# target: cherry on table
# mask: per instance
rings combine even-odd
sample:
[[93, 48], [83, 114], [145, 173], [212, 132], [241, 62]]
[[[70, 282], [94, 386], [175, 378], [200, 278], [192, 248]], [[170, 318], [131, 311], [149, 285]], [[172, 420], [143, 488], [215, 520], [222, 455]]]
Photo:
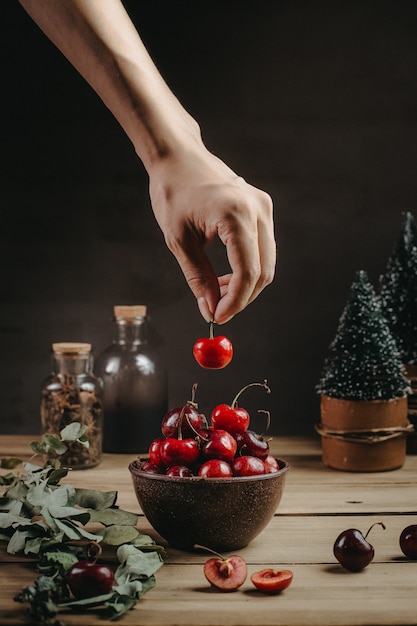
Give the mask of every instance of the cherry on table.
[[101, 546], [96, 542], [92, 542], [87, 549], [87, 556], [93, 548], [96, 556], [93, 561], [85, 560], [80, 560], [73, 564], [69, 570], [67, 576], [68, 585], [75, 598], [79, 600], [107, 594], [111, 592], [115, 579], [113, 571], [109, 566], [95, 562], [101, 553]]
[[194, 548], [208, 551], [215, 555], [215, 556], [207, 560], [204, 565], [204, 575], [213, 587], [226, 592], [233, 591], [239, 588], [245, 581], [247, 577], [247, 565], [245, 560], [240, 555], [233, 555], [227, 558], [216, 552], [199, 544], [195, 544]]
[[255, 587], [260, 591], [267, 594], [277, 594], [281, 592], [289, 586], [293, 579], [293, 573], [289, 570], [278, 570], [271, 568], [267, 568], [251, 574], [251, 580]]
[[405, 556], [413, 560], [417, 559], [417, 524], [413, 524], [408, 526], [404, 528], [400, 535], [400, 541], [399, 539], [401, 549]]
[[200, 366], [206, 369], [221, 369], [227, 366], [231, 361], [233, 357], [233, 347], [231, 341], [226, 337], [221, 335], [215, 337], [213, 331], [214, 321], [210, 321], [209, 338], [201, 338], [196, 341], [193, 348], [193, 352], [195, 359]]
[[334, 544], [333, 549], [334, 555], [341, 565], [346, 569], [353, 572], [359, 571], [365, 568], [374, 558], [374, 547], [366, 540], [369, 533], [374, 526], [379, 525], [384, 529], [387, 527], [381, 522], [377, 522], [370, 527], [364, 536], [361, 531], [353, 528], [348, 529], [339, 534]]

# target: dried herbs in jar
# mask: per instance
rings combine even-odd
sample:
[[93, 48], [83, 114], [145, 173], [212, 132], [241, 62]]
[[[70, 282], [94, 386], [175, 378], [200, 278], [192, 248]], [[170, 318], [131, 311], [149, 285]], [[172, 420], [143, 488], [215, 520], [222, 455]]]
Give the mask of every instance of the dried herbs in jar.
[[76, 469], [83, 469], [95, 466], [101, 461], [102, 453], [102, 384], [100, 379], [95, 377], [93, 373], [93, 360], [91, 352], [91, 344], [85, 343], [64, 343], [53, 343], [53, 373], [45, 379], [42, 385], [41, 394], [41, 419], [43, 434], [58, 434], [65, 427], [74, 422], [78, 422], [87, 427], [86, 433], [89, 443], [88, 447], [77, 441], [69, 443], [67, 452], [59, 457], [62, 465]]

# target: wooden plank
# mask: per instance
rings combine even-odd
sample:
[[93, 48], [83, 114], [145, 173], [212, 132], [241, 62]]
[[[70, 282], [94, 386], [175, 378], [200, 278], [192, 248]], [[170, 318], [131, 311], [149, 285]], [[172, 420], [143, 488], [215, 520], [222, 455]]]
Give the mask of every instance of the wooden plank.
[[[157, 586], [147, 593], [133, 610], [124, 616], [121, 623], [151, 626], [194, 626], [198, 623], [202, 626], [304, 626], [367, 626], [416, 625], [417, 597], [415, 592], [416, 566], [413, 562], [391, 564], [374, 564], [359, 574], [353, 574], [339, 568], [313, 564], [293, 565], [294, 580], [291, 586], [282, 594], [275, 596], [266, 596], [256, 591], [248, 579], [240, 589], [232, 593], [224, 593], [213, 590], [204, 578], [201, 565], [165, 565], [157, 574]], [[24, 623], [25, 611], [24, 606], [13, 603], [13, 596], [21, 587], [21, 577], [15, 568], [8, 568], [8, 574], [3, 584], [0, 599], [0, 624], [11, 626]], [[83, 626], [104, 626], [100, 613], [92, 612], [82, 616]], [[80, 624], [80, 615], [66, 612], [59, 617], [69, 626]], [[250, 566], [249, 574], [256, 570]]]
[[[167, 554], [164, 565], [157, 574], [157, 584], [120, 623], [148, 626], [215, 626], [398, 626], [415, 625], [417, 621], [417, 561], [409, 561], [403, 556], [399, 547], [399, 535], [404, 527], [417, 521], [416, 475], [417, 456], [407, 457], [404, 467], [393, 472], [362, 474], [339, 472], [322, 467], [319, 443], [287, 439], [282, 444], [287, 446], [288, 458], [292, 464], [281, 504], [276, 514], [262, 533], [249, 546], [238, 552], [246, 559], [250, 572], [267, 567], [290, 568], [294, 573], [294, 582], [282, 595], [270, 597], [256, 593], [249, 580], [236, 593], [226, 594], [212, 590], [203, 576], [203, 564], [208, 556], [203, 553], [186, 553], [171, 548], [154, 532], [143, 515], [139, 517], [138, 528], [166, 546]], [[71, 472], [65, 480], [76, 486], [119, 491], [118, 504], [128, 510], [139, 511], [127, 466], [130, 458], [122, 455], [105, 455], [102, 465], [92, 470]], [[13, 602], [13, 595], [26, 584], [31, 584], [36, 575], [34, 562], [26, 563], [22, 558], [6, 554], [4, 543], [0, 548], [0, 624], [15, 625], [25, 623], [26, 608]], [[375, 560], [363, 572], [356, 574], [346, 572], [333, 557], [333, 542], [342, 530], [352, 527], [365, 531], [377, 521], [385, 522], [386, 530], [376, 526], [369, 538], [375, 549]], [[19, 455], [30, 438], [12, 436], [8, 443], [7, 455]], [[98, 611], [81, 617], [83, 625], [103, 625], [102, 617]], [[67, 613], [59, 617], [69, 626], [80, 623], [80, 615]], [[114, 562], [115, 552], [105, 551], [106, 557]], [[1, 438], [0, 455], [4, 447], [4, 438]]]

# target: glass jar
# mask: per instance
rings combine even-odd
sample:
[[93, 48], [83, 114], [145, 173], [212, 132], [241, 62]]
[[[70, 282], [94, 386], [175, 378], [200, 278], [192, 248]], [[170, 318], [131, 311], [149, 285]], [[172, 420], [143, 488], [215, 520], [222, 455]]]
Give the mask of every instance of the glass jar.
[[[59, 457], [62, 465], [76, 469], [83, 469], [96, 466], [101, 460], [102, 456], [102, 382], [93, 375], [93, 360], [91, 352], [91, 344], [62, 342], [52, 344], [53, 358], [53, 373], [43, 381], [41, 391], [41, 416], [42, 430], [44, 434], [59, 434], [63, 428], [74, 422], [87, 426], [88, 447], [77, 441], [68, 443], [68, 450]], [[57, 457], [52, 452], [50, 457]]]
[[104, 388], [103, 403], [103, 451], [113, 453], [131, 453], [137, 455], [147, 451], [152, 440], [161, 436], [161, 422], [167, 411], [167, 376], [163, 354], [151, 339], [146, 306], [142, 305], [114, 306], [115, 337], [113, 343], [100, 354], [96, 361], [95, 372], [103, 381]]

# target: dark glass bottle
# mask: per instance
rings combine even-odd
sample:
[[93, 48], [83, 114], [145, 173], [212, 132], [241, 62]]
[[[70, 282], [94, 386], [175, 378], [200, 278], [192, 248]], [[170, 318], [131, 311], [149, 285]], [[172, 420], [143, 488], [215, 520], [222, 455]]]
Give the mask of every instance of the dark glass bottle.
[[114, 306], [114, 314], [116, 337], [112, 344], [99, 355], [96, 361], [95, 372], [102, 379], [104, 388], [103, 401], [103, 451], [113, 453], [131, 453], [136, 455], [146, 452], [152, 440], [161, 436], [161, 422], [167, 410], [167, 375], [163, 356], [161, 352], [148, 338], [148, 328], [147, 307], [139, 304], [134, 306]]
[[[95, 466], [101, 461], [102, 453], [102, 382], [93, 375], [93, 358], [91, 352], [91, 343], [76, 343], [62, 342], [53, 344], [53, 372], [43, 382], [41, 388], [41, 404], [40, 409], [43, 434], [54, 434], [59, 435], [60, 431], [73, 422], [78, 422], [82, 425], [87, 427], [88, 447], [77, 441], [69, 443], [67, 451], [60, 457], [61, 464], [76, 469], [84, 469]], [[51, 453], [49, 458], [55, 458], [57, 454]]]

